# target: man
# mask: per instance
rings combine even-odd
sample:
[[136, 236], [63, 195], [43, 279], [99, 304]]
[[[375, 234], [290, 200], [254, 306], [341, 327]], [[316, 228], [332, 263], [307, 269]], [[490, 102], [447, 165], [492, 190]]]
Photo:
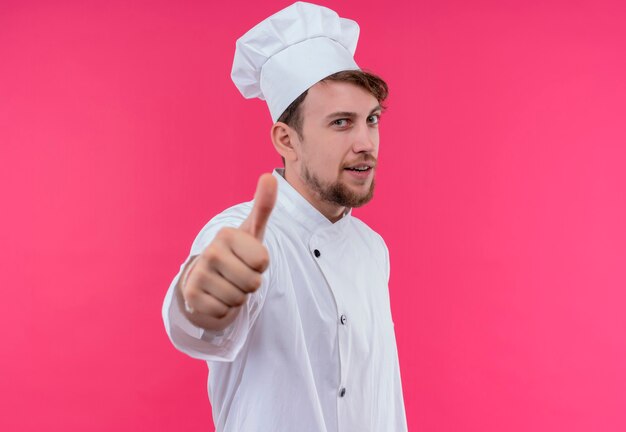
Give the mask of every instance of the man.
[[379, 143], [378, 123], [388, 88], [382, 79], [360, 70], [353, 59], [359, 26], [328, 9], [300, 1], [261, 22], [238, 40], [232, 78], [245, 97], [258, 97], [267, 100], [274, 123], [271, 130], [272, 141], [286, 166], [260, 178], [254, 200], [227, 209], [208, 223], [195, 240], [189, 258], [171, 284], [162, 309], [167, 332], [177, 349], [207, 362], [209, 367], [209, 392], [217, 431], [288, 431], [319, 432], [342, 431], [406, 431], [406, 423], [397, 353], [388, 295], [389, 264], [388, 251], [381, 237], [351, 214], [351, 208], [363, 205], [372, 198]]

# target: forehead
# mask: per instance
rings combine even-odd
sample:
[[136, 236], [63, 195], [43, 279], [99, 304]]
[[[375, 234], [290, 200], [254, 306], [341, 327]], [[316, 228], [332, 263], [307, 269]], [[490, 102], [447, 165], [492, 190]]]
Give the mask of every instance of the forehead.
[[357, 114], [369, 115], [372, 109], [378, 106], [378, 101], [373, 95], [366, 90], [352, 83], [336, 81], [322, 81], [317, 83], [309, 89], [306, 97], [303, 102], [302, 111], [305, 117], [323, 117], [334, 112], [353, 112]]

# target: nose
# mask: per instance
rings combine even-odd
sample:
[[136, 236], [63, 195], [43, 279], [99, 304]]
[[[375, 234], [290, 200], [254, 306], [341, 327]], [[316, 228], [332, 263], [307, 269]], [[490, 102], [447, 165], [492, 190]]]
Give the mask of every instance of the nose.
[[356, 153], [366, 152], [373, 153], [377, 150], [378, 146], [379, 137], [378, 132], [378, 128], [374, 128], [366, 124], [353, 129], [355, 132], [353, 139], [353, 151]]

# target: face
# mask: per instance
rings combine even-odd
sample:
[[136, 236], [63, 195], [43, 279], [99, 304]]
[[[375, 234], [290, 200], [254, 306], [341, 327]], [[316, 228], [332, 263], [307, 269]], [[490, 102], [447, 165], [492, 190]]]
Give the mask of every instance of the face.
[[300, 192], [321, 206], [352, 207], [360, 207], [371, 200], [375, 185], [374, 179], [378, 153], [379, 141], [378, 123], [381, 112], [381, 108], [376, 98], [365, 90], [353, 84], [333, 81], [319, 82], [310, 88], [300, 108], [303, 120], [301, 140], [297, 140], [296, 150], [299, 158], [293, 163], [300, 185], [305, 190]]

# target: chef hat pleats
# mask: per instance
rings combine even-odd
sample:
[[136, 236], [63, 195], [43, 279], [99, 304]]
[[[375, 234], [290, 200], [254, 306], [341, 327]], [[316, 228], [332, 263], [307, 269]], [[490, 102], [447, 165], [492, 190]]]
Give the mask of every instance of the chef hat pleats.
[[324, 78], [339, 71], [360, 69], [353, 59], [359, 35], [359, 28], [357, 23], [351, 20], [339, 17], [337, 13], [328, 8], [304, 2], [297, 2], [259, 23], [237, 40], [235, 54], [231, 76], [235, 84], [245, 98], [259, 98], [267, 102], [274, 123], [291, 103], [306, 90]]

